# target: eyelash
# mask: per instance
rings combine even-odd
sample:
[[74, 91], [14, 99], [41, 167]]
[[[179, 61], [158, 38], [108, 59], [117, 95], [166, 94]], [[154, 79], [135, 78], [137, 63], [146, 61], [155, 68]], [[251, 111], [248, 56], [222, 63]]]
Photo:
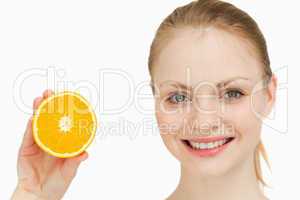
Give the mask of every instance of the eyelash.
[[[223, 95], [221, 95], [220, 99], [225, 99], [226, 102], [227, 101], [232, 101], [237, 100], [241, 98], [245, 95], [244, 92], [239, 89], [233, 88], [229, 88], [231, 89], [226, 89], [226, 90]], [[168, 102], [172, 104], [179, 104], [183, 102], [185, 102], [185, 100], [180, 102], [177, 102], [173, 100], [171, 99], [177, 96], [176, 95], [182, 96], [186, 99], [190, 99], [184, 94], [181, 94], [176, 92], [176, 93], [171, 94], [167, 99]], [[236, 97], [231, 97], [229, 96], [226, 100], [224, 97], [227, 93], [227, 95], [231, 93], [234, 93], [235, 95], [239, 95], [238, 97], [234, 96]]]
[[172, 98], [178, 96], [176, 95], [181, 96], [182, 96], [186, 99], [188, 99], [188, 98], [186, 94], [181, 94], [176, 92], [176, 93], [171, 94], [167, 99], [168, 102], [172, 104], [179, 104], [182, 102], [177, 103], [179, 102], [174, 102], [174, 100], [172, 100]]
[[234, 93], [237, 95], [239, 95], [238, 97], [234, 96], [236, 97], [227, 97], [230, 99], [224, 99], [227, 100], [232, 101], [237, 100], [241, 98], [245, 95], [245, 93], [239, 89], [235, 88], [229, 88], [231, 89], [227, 89], [224, 94], [224, 95], [221, 96], [221, 98], [224, 98], [225, 95], [227, 94], [227, 95], [233, 92]]

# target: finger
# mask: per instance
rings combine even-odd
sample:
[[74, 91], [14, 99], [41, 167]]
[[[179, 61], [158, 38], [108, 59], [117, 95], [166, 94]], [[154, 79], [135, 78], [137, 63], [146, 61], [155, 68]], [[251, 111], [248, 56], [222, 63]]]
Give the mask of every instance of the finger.
[[48, 89], [44, 91], [43, 94], [43, 98], [45, 99], [54, 94], [53, 90], [49, 89]]
[[62, 165], [61, 170], [61, 172], [64, 177], [67, 181], [71, 181], [76, 174], [78, 168], [81, 162], [87, 159], [88, 158], [88, 154], [87, 152], [83, 152], [83, 153], [75, 157], [71, 158], [67, 158]]
[[60, 162], [61, 158], [56, 157], [49, 154], [45, 152], [44, 151], [43, 162], [44, 168], [51, 169], [59, 162]]
[[66, 159], [65, 162], [66, 163], [70, 166], [73, 167], [71, 166], [75, 167], [83, 161], [87, 159], [88, 157], [88, 153], [85, 151], [79, 155], [78, 156]]
[[38, 97], [34, 99], [33, 105], [33, 109], [34, 111], [37, 110], [38, 107], [41, 103], [43, 99], [42, 97]]
[[[30, 119], [28, 121], [26, 128], [21, 145], [20, 149], [20, 153], [23, 155], [24, 154], [30, 154], [37, 151], [37, 149], [34, 144], [35, 144], [32, 132], [32, 123], [33, 117], [30, 117]], [[38, 97], [34, 99], [33, 104], [33, 110], [35, 111], [38, 107], [43, 99], [41, 98], [43, 97]], [[28, 148], [28, 147], [32, 147], [33, 148]]]
[[34, 141], [32, 133], [32, 117], [28, 120], [25, 132], [23, 138], [21, 146], [20, 150], [21, 149], [23, 149], [34, 144]]
[[77, 160], [81, 162], [82, 162], [87, 159], [88, 159], [89, 155], [88, 156], [88, 152], [85, 151], [77, 157]]
[[87, 159], [88, 158], [88, 154], [85, 152], [80, 155], [75, 157], [66, 159], [62, 165], [61, 169], [61, 173], [65, 180], [68, 182], [72, 180], [76, 174], [78, 168], [81, 162]]

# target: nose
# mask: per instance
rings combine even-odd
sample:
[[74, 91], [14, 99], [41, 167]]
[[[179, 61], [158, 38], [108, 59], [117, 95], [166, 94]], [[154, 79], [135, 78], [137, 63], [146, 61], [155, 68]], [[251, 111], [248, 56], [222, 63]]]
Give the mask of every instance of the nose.
[[201, 114], [211, 114], [219, 112], [220, 107], [219, 96], [219, 91], [216, 85], [208, 81], [202, 81], [195, 85], [193, 95], [193, 110]]
[[193, 102], [190, 119], [193, 124], [194, 129], [199, 130], [202, 132], [216, 130], [219, 128], [221, 113], [221, 105], [219, 101], [218, 96], [215, 94], [200, 94], [202, 95], [195, 96], [195, 100]]
[[217, 113], [219, 110], [220, 106], [218, 96], [215, 94], [197, 94], [194, 96], [193, 105], [193, 110], [202, 114], [210, 114]]

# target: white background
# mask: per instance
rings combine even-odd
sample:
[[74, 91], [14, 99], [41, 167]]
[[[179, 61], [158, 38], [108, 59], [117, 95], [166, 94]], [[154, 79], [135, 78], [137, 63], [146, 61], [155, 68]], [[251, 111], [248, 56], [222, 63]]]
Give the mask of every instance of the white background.
[[[64, 1], [60, 0], [44, 1], [33, 0], [19, 1], [0, 1], [0, 28], [1, 122], [0, 150], [1, 154], [0, 177], [0, 199], [9, 199], [16, 185], [16, 165], [17, 153], [27, 120], [31, 114], [30, 108], [33, 98], [41, 94], [44, 89], [56, 87], [64, 81], [72, 84], [71, 89], [86, 86], [81, 90], [93, 103], [98, 114], [100, 126], [95, 141], [88, 150], [91, 157], [81, 165], [76, 178], [65, 196], [65, 200], [98, 199], [163, 199], [174, 190], [179, 179], [179, 164], [169, 153], [164, 146], [156, 129], [151, 132], [151, 123], [154, 128], [156, 123], [153, 113], [147, 114], [139, 112], [135, 99], [136, 93], [130, 95], [130, 91], [136, 92], [136, 86], [148, 82], [147, 60], [151, 41], [160, 22], [175, 8], [189, 2], [177, 0], [128, 1]], [[281, 86], [274, 118], [268, 121], [262, 132], [264, 141], [271, 160], [272, 174], [265, 169], [265, 174], [273, 187], [266, 192], [271, 199], [300, 199], [299, 189], [300, 177], [299, 169], [300, 137], [298, 124], [299, 98], [299, 59], [299, 7], [296, 1], [289, 0], [283, 1], [235, 1], [231, 2], [248, 12], [259, 24], [267, 40], [273, 70], [278, 75]], [[124, 70], [135, 88], [130, 88], [125, 79], [117, 75], [108, 77], [101, 83], [100, 71], [104, 69]], [[105, 114], [99, 105], [107, 109], [116, 108], [125, 104], [128, 99], [131, 103], [127, 109], [117, 114]], [[150, 98], [138, 102], [144, 108], [153, 109], [153, 102]], [[121, 119], [131, 123], [129, 130], [124, 129], [116, 130]], [[27, 77], [20, 87], [20, 77]], [[149, 94], [150, 88], [144, 87], [143, 92]], [[57, 75], [55, 81], [51, 77], [52, 72]], [[85, 90], [88, 85], [92, 94]], [[149, 121], [143, 125], [143, 120]]]

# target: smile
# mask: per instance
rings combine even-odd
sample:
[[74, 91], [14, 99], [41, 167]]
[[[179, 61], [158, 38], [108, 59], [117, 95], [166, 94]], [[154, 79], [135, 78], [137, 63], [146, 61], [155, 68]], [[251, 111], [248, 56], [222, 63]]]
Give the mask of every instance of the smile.
[[233, 137], [227, 137], [222, 136], [218, 137], [203, 138], [191, 139], [185, 139], [181, 141], [185, 144], [184, 145], [190, 153], [196, 156], [201, 157], [214, 156], [218, 154], [224, 150], [235, 138]]

